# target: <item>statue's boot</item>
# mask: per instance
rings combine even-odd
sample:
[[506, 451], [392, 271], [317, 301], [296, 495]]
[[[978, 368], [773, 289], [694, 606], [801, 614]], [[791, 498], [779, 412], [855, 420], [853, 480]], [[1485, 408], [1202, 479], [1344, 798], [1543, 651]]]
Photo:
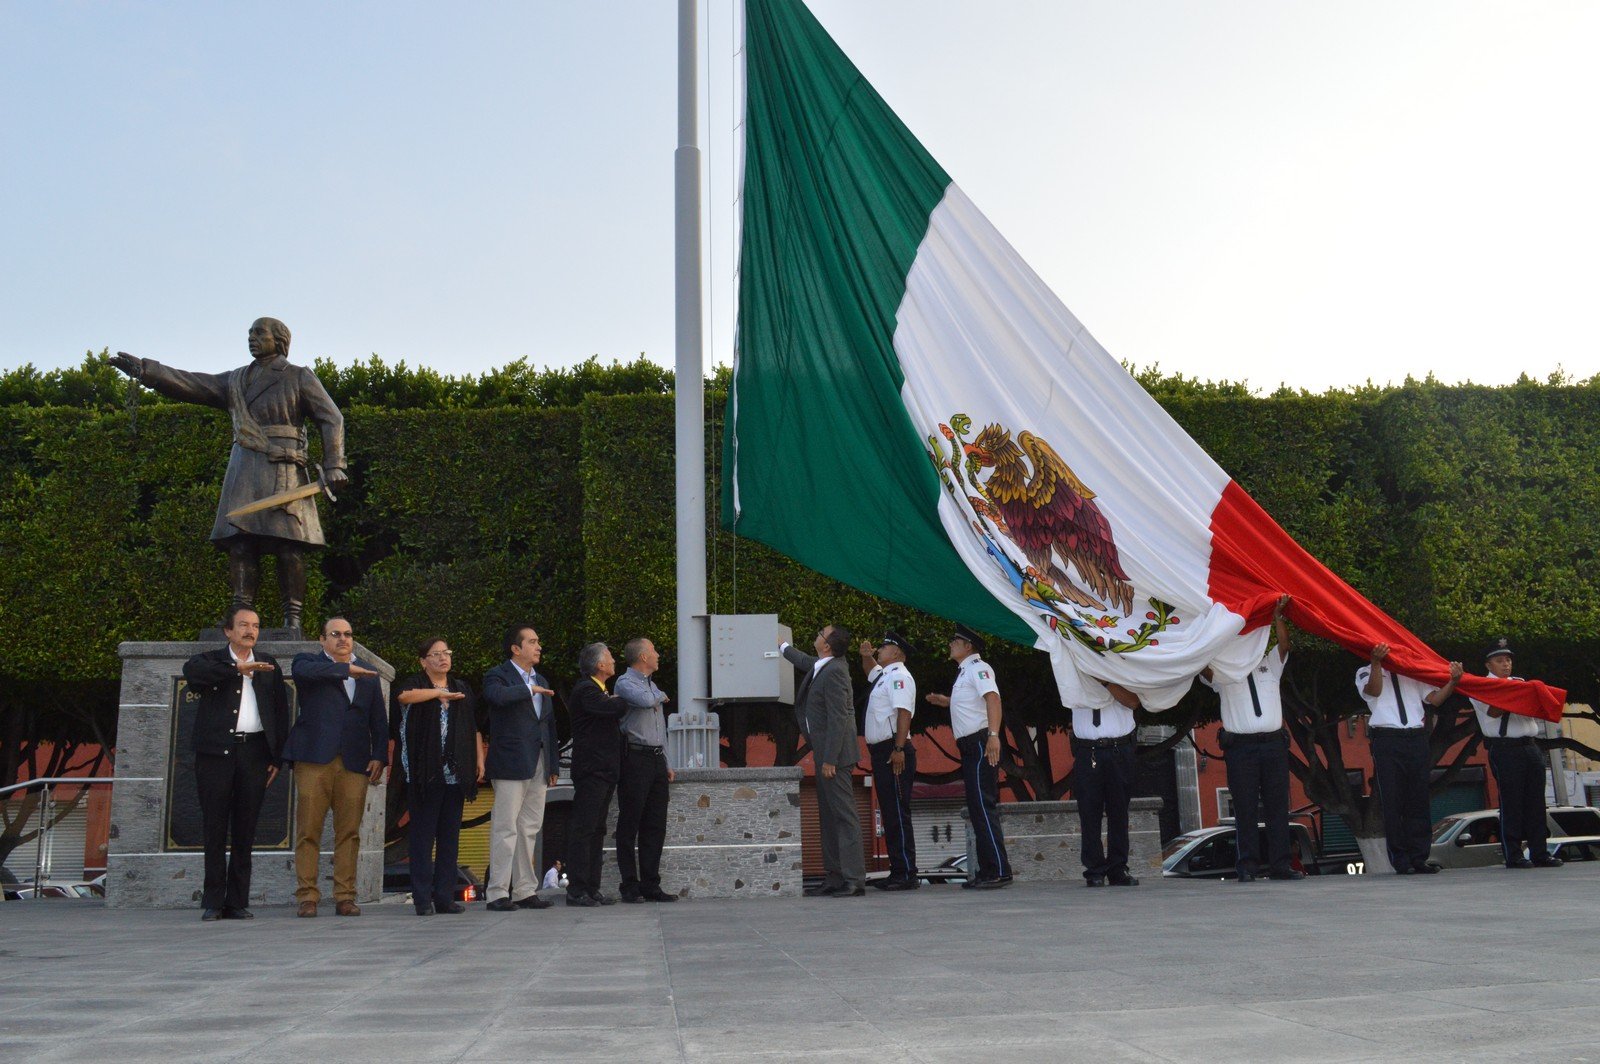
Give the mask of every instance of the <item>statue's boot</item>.
[[297, 634], [301, 631], [303, 606], [306, 587], [306, 573], [304, 552], [297, 548], [284, 548], [277, 554], [277, 571], [281, 598], [284, 610], [284, 627]]
[[246, 608], [254, 608], [259, 582], [259, 562], [255, 553], [241, 547], [235, 547], [229, 551], [229, 575], [233, 605]]

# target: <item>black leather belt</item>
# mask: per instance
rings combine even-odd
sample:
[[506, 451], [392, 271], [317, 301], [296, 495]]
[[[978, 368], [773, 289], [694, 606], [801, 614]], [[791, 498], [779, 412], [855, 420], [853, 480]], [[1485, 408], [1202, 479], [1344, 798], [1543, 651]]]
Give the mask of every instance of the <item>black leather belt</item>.
[[641, 752], [656, 754], [664, 754], [664, 747], [643, 744], [631, 741], [627, 741], [627, 747], [631, 750]]
[[265, 736], [263, 731], [257, 731], [253, 732], [239, 732], [233, 733], [233, 741], [236, 743], [242, 743], [253, 740], [264, 740]]
[[1389, 726], [1368, 726], [1369, 735], [1388, 736], [1421, 736], [1426, 734], [1426, 729], [1422, 727], [1410, 728], [1404, 728]]
[[1483, 741], [1488, 746], [1494, 747], [1523, 746], [1534, 745], [1535, 741], [1533, 736], [1524, 736], [1522, 737], [1485, 737]]
[[1072, 741], [1075, 745], [1080, 745], [1092, 749], [1103, 749], [1114, 748], [1132, 744], [1134, 740], [1134, 732], [1126, 735], [1112, 738], [1090, 739], [1081, 739], [1074, 737]]
[[1281, 741], [1284, 734], [1281, 729], [1277, 731], [1249, 733], [1227, 732], [1230, 744], [1243, 743], [1260, 743]]

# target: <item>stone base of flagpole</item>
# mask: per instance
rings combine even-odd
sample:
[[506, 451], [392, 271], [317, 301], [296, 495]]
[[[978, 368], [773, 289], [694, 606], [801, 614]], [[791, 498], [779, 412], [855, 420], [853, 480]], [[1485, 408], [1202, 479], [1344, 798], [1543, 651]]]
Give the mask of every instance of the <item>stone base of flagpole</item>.
[[[803, 770], [798, 767], [678, 769], [670, 789], [666, 837], [661, 861], [662, 889], [684, 898], [761, 898], [800, 897], [802, 890], [802, 869], [800, 787]], [[614, 845], [617, 809], [615, 801], [608, 815], [604, 879], [609, 891], [617, 873]]]
[[[1081, 882], [1083, 874], [1080, 852], [1082, 835], [1076, 801], [1004, 802], [998, 806], [1008, 856], [1016, 880], [1032, 882]], [[1135, 876], [1154, 873], [1159, 869], [1161, 846], [1159, 816], [1164, 801], [1158, 797], [1134, 798], [1130, 803], [1130, 870]], [[969, 871], [977, 867], [974, 832], [969, 822], [967, 826], [967, 866]]]

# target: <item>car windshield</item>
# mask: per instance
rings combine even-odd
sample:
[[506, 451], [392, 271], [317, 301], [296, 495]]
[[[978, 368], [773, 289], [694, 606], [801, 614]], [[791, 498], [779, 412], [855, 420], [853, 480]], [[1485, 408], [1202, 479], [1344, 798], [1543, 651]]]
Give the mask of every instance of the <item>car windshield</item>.
[[1600, 835], [1600, 812], [1592, 808], [1575, 808], [1577, 809], [1551, 810], [1550, 816], [1562, 830], [1564, 834], [1571, 836], [1593, 836]]
[[1163, 862], [1175, 855], [1185, 847], [1205, 834], [1204, 832], [1193, 832], [1180, 835], [1171, 840], [1162, 850], [1161, 858]]
[[1457, 816], [1447, 816], [1434, 825], [1432, 837], [1432, 842], [1436, 844], [1444, 841], [1449, 835], [1464, 818]]

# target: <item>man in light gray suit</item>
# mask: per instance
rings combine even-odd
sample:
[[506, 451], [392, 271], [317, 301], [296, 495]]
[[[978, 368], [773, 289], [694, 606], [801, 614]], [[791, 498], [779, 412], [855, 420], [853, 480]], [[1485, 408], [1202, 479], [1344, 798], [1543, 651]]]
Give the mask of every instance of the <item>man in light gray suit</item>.
[[841, 626], [827, 625], [816, 635], [814, 657], [785, 642], [779, 646], [785, 658], [802, 672], [795, 699], [795, 711], [798, 727], [811, 744], [816, 767], [816, 786], [825, 877], [821, 886], [806, 889], [807, 896], [854, 897], [864, 896], [865, 876], [861, 830], [852, 787], [852, 771], [859, 758], [851, 675], [845, 657], [852, 635]]

